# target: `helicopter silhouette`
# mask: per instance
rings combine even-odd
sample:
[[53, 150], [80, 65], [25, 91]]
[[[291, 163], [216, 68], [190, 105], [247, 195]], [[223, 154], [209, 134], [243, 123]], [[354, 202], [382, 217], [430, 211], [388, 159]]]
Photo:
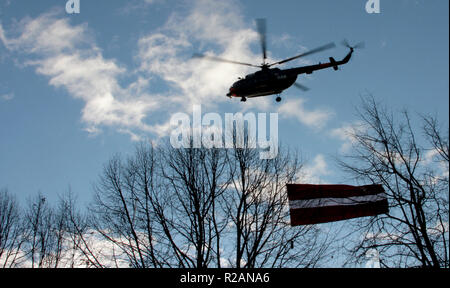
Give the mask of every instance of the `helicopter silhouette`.
[[[262, 50], [263, 62], [261, 65], [257, 65], [224, 59], [213, 56], [201, 54], [194, 54], [193, 58], [205, 59], [214, 61], [260, 68], [261, 70], [245, 76], [245, 78], [240, 78], [229, 88], [228, 97], [239, 97], [243, 103], [249, 98], [273, 95], [279, 95], [285, 90], [293, 85], [298, 88], [307, 92], [309, 88], [296, 82], [298, 75], [303, 74], [311, 74], [315, 71], [332, 67], [334, 70], [338, 70], [338, 66], [343, 65], [349, 62], [355, 49], [359, 48], [363, 48], [364, 44], [363, 42], [351, 47], [345, 39], [342, 44], [351, 50], [341, 61], [337, 61], [332, 57], [328, 58], [331, 62], [287, 69], [271, 68], [272, 66], [283, 64], [290, 61], [330, 49], [336, 46], [334, 42], [329, 43], [296, 56], [292, 57], [270, 64], [266, 63], [267, 55], [266, 32], [266, 19], [256, 19], [257, 26]], [[277, 103], [282, 100], [280, 96], [276, 98]]]

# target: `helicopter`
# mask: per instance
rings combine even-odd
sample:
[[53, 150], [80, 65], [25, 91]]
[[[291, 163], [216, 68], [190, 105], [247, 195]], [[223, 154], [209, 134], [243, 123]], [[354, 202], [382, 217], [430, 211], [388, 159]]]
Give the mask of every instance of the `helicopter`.
[[194, 54], [193, 58], [205, 59], [214, 61], [248, 66], [253, 67], [260, 68], [260, 70], [254, 73], [245, 76], [245, 78], [240, 78], [229, 88], [229, 92], [226, 96], [230, 98], [235, 97], [241, 98], [241, 102], [245, 102], [249, 98], [273, 95], [278, 95], [276, 99], [278, 103], [282, 100], [279, 95], [284, 91], [293, 85], [303, 91], [308, 91], [309, 88], [296, 82], [298, 75], [303, 74], [311, 74], [315, 71], [332, 67], [337, 72], [339, 66], [346, 64], [349, 62], [355, 49], [364, 47], [363, 42], [351, 47], [345, 39], [342, 44], [351, 50], [341, 61], [336, 61], [333, 57], [329, 57], [329, 62], [306, 66], [287, 69], [271, 68], [274, 66], [286, 63], [296, 59], [310, 55], [330, 49], [336, 46], [334, 42], [329, 43], [296, 56], [285, 59], [271, 64], [266, 63], [267, 57], [266, 30], [266, 19], [256, 19], [257, 28], [260, 40], [262, 50], [263, 62], [261, 65], [257, 65], [224, 59], [213, 56], [201, 54]]

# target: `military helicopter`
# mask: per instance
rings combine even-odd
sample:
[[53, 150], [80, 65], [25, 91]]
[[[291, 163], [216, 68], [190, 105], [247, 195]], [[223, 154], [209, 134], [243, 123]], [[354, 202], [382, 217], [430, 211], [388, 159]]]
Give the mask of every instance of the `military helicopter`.
[[329, 58], [330, 62], [313, 65], [287, 69], [271, 68], [276, 65], [280, 65], [293, 60], [310, 55], [333, 48], [337, 45], [332, 42], [290, 58], [270, 64], [266, 63], [267, 56], [266, 33], [266, 19], [257, 19], [256, 21], [262, 49], [263, 63], [258, 65], [223, 59], [218, 57], [201, 54], [194, 54], [192, 58], [198, 58], [221, 62], [248, 66], [253, 67], [260, 68], [261, 70], [241, 78], [230, 87], [227, 95], [229, 98], [234, 97], [240, 97], [243, 103], [249, 98], [272, 95], [278, 95], [275, 101], [279, 102], [282, 100], [279, 95], [285, 90], [293, 85], [304, 91], [310, 90], [305, 86], [296, 82], [298, 74], [311, 74], [315, 71], [332, 67], [334, 70], [338, 70], [338, 66], [348, 63], [355, 49], [363, 47], [363, 42], [351, 47], [345, 39], [342, 44], [351, 50], [341, 61], [337, 61], [332, 57]]

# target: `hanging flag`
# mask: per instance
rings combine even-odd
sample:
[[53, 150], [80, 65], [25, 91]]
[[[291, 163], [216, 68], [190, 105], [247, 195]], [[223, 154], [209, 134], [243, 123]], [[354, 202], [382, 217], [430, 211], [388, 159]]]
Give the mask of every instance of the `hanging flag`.
[[291, 221], [291, 226], [314, 224], [337, 221], [354, 218], [368, 216], [373, 216], [389, 212], [386, 195], [382, 185], [351, 186], [349, 185], [324, 185], [302, 184], [287, 184], [287, 190], [289, 202]]

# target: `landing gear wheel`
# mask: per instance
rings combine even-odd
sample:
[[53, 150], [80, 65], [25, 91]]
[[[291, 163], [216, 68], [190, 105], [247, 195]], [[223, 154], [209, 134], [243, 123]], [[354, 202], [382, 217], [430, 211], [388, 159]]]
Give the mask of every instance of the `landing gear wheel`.
[[279, 102], [283, 99], [281, 97], [277, 97], [276, 100], [276, 102]]
[[244, 97], [242, 97], [241, 100], [241, 102], [246, 102], [247, 99]]

